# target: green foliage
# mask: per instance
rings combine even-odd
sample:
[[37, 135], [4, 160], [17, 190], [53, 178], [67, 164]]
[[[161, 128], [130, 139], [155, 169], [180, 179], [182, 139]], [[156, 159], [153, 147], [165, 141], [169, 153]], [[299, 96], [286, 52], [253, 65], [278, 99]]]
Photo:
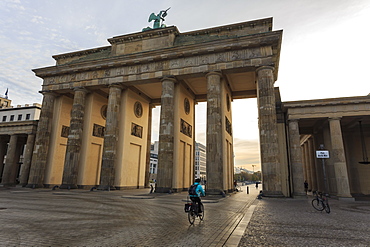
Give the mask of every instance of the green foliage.
[[261, 172], [259, 171], [255, 172], [253, 173], [255, 174], [245, 173], [247, 172], [242, 172], [239, 174], [234, 174], [234, 180], [241, 181], [261, 181]]

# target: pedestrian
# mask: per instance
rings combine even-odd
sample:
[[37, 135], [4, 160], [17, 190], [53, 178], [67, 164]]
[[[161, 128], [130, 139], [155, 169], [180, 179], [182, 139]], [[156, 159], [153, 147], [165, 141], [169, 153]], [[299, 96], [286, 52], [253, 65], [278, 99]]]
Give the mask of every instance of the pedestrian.
[[257, 181], [255, 185], [256, 189], [258, 189], [258, 185], [259, 183]]
[[308, 183], [305, 179], [304, 186], [304, 188], [307, 196], [308, 190]]

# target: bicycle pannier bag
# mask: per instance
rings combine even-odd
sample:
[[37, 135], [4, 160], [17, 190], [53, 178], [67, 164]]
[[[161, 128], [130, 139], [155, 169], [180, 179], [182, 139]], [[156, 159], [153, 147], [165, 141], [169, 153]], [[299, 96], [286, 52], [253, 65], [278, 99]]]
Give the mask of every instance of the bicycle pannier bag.
[[184, 207], [184, 211], [187, 212], [189, 212], [191, 208], [192, 203], [191, 205], [191, 203], [186, 203]]

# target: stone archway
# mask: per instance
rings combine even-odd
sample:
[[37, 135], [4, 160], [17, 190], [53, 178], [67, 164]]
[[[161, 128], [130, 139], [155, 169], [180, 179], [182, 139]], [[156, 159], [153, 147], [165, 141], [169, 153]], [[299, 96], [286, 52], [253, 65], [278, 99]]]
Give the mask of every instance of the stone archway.
[[[148, 177], [143, 167], [147, 167], [151, 117], [150, 113], [152, 106], [161, 104], [160, 142], [157, 191], [164, 192], [169, 190], [180, 191], [188, 187], [192, 181], [194, 158], [194, 106], [198, 102], [207, 101], [207, 181], [210, 194], [232, 190], [233, 156], [233, 134], [230, 102], [234, 99], [258, 97], [259, 123], [261, 142], [261, 154], [264, 191], [266, 195], [282, 195], [281, 172], [278, 137], [281, 131], [276, 117], [274, 83], [277, 78], [282, 31], [272, 31], [272, 18], [263, 19], [184, 33], [180, 33], [175, 26], [119, 36], [108, 39], [110, 46], [53, 56], [57, 65], [33, 70], [43, 81], [42, 91], [45, 95], [40, 123], [43, 128], [38, 130], [35, 153], [32, 163], [29, 187], [59, 184], [69, 188], [94, 186], [87, 177], [97, 175], [90, 166], [92, 162], [100, 167], [100, 189], [143, 187]], [[101, 153], [102, 160], [91, 160], [92, 145], [98, 146]], [[93, 128], [104, 128], [104, 135], [96, 136]], [[142, 105], [140, 117], [135, 112], [136, 101]], [[98, 112], [107, 104], [105, 119]], [[129, 157], [134, 151], [137, 158], [133, 160]], [[139, 172], [128, 176], [134, 170]]]

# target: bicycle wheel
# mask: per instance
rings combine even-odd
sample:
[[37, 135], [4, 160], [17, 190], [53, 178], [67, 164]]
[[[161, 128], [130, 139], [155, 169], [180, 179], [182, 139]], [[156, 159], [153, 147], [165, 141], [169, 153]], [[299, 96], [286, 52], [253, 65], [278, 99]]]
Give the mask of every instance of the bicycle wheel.
[[204, 219], [204, 215], [205, 211], [204, 212], [204, 207], [202, 204], [200, 207], [202, 212], [200, 216], [199, 217], [201, 221]]
[[329, 204], [326, 203], [325, 205], [325, 209], [326, 213], [330, 213], [330, 208]]
[[322, 201], [316, 198], [312, 200], [312, 205], [316, 210], [320, 211], [324, 210], [324, 206]]
[[195, 220], [195, 218], [196, 216], [194, 211], [193, 210], [192, 208], [188, 213], [188, 219], [190, 224], [193, 224]]

